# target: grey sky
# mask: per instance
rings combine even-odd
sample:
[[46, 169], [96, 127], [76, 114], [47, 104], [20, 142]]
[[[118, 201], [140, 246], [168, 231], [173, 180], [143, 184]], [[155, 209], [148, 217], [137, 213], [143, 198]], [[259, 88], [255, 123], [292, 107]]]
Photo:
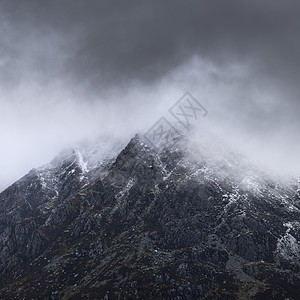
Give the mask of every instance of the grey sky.
[[8, 60], [6, 71], [10, 71], [6, 81], [18, 82], [23, 74], [18, 72], [27, 67], [45, 80], [57, 80], [57, 76], [62, 76], [69, 80], [83, 81], [98, 87], [107, 84], [111, 85], [137, 79], [143, 81], [156, 80], [175, 67], [183, 63], [194, 54], [218, 64], [229, 64], [233, 61], [252, 64], [258, 75], [271, 76], [273, 80], [281, 80], [289, 87], [297, 82], [300, 44], [298, 36], [300, 23], [299, 17], [300, 5], [299, 1], [247, 1], [243, 0], [209, 1], [166, 1], [130, 1], [126, 3], [118, 1], [62, 1], [1, 1], [1, 32], [1, 54]]
[[[61, 0], [57, 1], [31, 0], [24, 1], [2, 0], [0, 6], [0, 103], [3, 115], [0, 121], [2, 139], [6, 149], [1, 152], [3, 168], [10, 161], [19, 161], [20, 169], [9, 176], [14, 179], [24, 171], [47, 159], [60, 148], [89, 133], [97, 134], [103, 130], [108, 131], [107, 122], [114, 123], [114, 132], [126, 125], [130, 133], [150, 124], [149, 108], [153, 111], [152, 118], [164, 111], [186, 90], [197, 96], [210, 112], [210, 126], [224, 128], [230, 138], [234, 137], [241, 145], [247, 140], [259, 145], [265, 141], [278, 151], [274, 164], [282, 157], [289, 156], [289, 151], [296, 153], [299, 147], [300, 76], [300, 2], [295, 0], [283, 1], [275, 0], [173, 1], [93, 1]], [[145, 114], [143, 118], [136, 117], [128, 123], [128, 117]], [[116, 107], [123, 109], [117, 116], [113, 112]], [[7, 184], [7, 174], [3, 174], [0, 179]], [[37, 150], [40, 143], [45, 146]]]

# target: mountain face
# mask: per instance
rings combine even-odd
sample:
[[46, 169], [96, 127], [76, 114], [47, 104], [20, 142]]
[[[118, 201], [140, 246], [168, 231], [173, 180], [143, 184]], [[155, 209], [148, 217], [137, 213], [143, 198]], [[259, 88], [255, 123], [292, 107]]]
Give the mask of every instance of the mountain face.
[[136, 135], [118, 155], [98, 161], [92, 151], [75, 150], [62, 154], [46, 166], [33, 170], [0, 194], [0, 299], [259, 299], [299, 299], [300, 289], [300, 182], [281, 183], [250, 166], [239, 157], [230, 153], [220, 160], [211, 161], [199, 151], [197, 155], [182, 142], [173, 147], [157, 151], [149, 147]]

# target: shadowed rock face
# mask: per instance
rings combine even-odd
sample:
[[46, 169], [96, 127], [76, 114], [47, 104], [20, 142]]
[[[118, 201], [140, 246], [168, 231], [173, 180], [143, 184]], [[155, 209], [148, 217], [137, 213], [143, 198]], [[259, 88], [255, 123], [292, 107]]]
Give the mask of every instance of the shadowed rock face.
[[287, 299], [298, 299], [300, 292], [300, 204], [298, 183], [282, 185], [245, 164], [239, 159], [216, 166], [209, 163], [200, 155], [191, 159], [187, 148], [179, 146], [157, 152], [150, 149], [136, 135], [114, 160], [108, 161], [105, 166], [88, 171], [82, 167], [82, 159], [78, 160], [73, 154], [54, 161], [51, 166], [34, 170], [0, 194], [0, 249], [1, 299]]

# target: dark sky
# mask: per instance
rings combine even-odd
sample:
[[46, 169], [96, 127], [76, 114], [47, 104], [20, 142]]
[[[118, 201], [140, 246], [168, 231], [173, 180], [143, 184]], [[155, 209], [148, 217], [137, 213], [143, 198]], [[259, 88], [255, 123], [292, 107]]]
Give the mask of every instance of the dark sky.
[[[5, 114], [0, 131], [6, 144], [31, 152], [46, 131], [52, 138], [50, 143], [55, 144], [55, 132], [67, 127], [64, 135], [59, 137], [58, 141], [64, 140], [71, 135], [75, 140], [76, 125], [70, 128], [64, 124], [78, 118], [78, 111], [85, 112], [84, 120], [90, 120], [95, 108], [113, 110], [115, 105], [128, 108], [128, 117], [132, 118], [132, 107], [148, 115], [149, 105], [166, 110], [186, 89], [198, 97], [210, 112], [210, 125], [225, 128], [228, 135], [238, 139], [240, 144], [251, 139], [258, 145], [267, 141], [271, 147], [279, 149], [276, 160], [289, 156], [290, 148], [294, 154], [299, 149], [300, 73], [300, 2], [295, 0], [225, 0], [179, 1], [175, 0], [127, 1], [28, 0], [24, 1], [2, 0], [0, 4], [0, 104]], [[24, 136], [22, 129], [26, 131], [33, 148], [25, 148], [26, 139], [19, 144], [11, 140], [11, 136]], [[37, 118], [37, 114], [49, 120], [40, 131], [34, 129], [43, 121]], [[56, 108], [69, 110], [70, 119], [57, 113]], [[132, 132], [141, 127], [141, 120], [132, 124]], [[21, 151], [13, 151], [20, 161], [25, 158]], [[113, 123], [123, 124], [126, 113]], [[58, 142], [52, 153], [65, 144]], [[40, 160], [29, 160], [30, 164], [40, 163]], [[237, 126], [240, 132], [231, 133]], [[94, 124], [89, 123], [86, 132]]]
[[[50, 1], [37, 0], [19, 1], [1, 1], [1, 54], [7, 61], [1, 73], [3, 83], [16, 84], [22, 79], [24, 68], [21, 64], [23, 59], [27, 60], [27, 67], [36, 72], [40, 80], [57, 80], [57, 76], [61, 76], [68, 80], [81, 84], [90, 84], [97, 88], [104, 85], [126, 84], [130, 79], [148, 82], [159, 79], [172, 69], [186, 62], [191, 56], [196, 55], [221, 66], [236, 62], [252, 64], [254, 74], [272, 81], [279, 81], [284, 87], [298, 92], [299, 62], [300, 51], [299, 31], [300, 21], [299, 17], [300, 7], [299, 1], [281, 1], [277, 0], [261, 1], [252, 0], [198, 1], [99, 1], [68, 0]], [[31, 58], [29, 51], [34, 51]]]

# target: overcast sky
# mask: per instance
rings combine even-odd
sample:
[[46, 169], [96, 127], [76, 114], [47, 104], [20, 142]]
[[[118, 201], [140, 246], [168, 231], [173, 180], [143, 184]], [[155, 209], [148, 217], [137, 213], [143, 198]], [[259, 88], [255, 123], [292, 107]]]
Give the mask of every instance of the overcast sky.
[[0, 190], [33, 168], [48, 161], [61, 149], [83, 138], [106, 134], [129, 137], [136, 132], [143, 132], [179, 98], [186, 91], [192, 93], [210, 112], [203, 125], [206, 129], [219, 133], [224, 139], [239, 146], [258, 160], [283, 171], [294, 172], [299, 171], [300, 89], [300, 1], [257, 0], [140, 1], [28, 0], [24, 1], [0, 0], [0, 135], [1, 139], [0, 160]]

